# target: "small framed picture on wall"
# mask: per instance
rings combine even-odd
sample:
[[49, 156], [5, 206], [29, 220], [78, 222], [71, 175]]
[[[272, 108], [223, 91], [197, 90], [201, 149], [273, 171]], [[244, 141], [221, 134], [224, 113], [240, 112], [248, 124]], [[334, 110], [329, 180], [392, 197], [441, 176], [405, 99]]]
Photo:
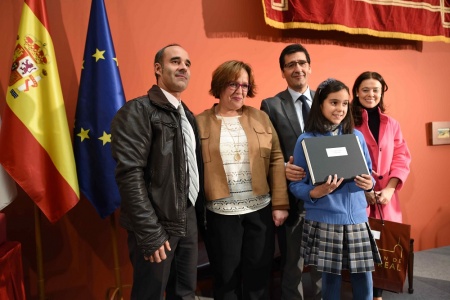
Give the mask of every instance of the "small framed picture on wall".
[[428, 134], [429, 144], [432, 145], [450, 145], [450, 121], [448, 122], [432, 122], [428, 123], [428, 131], [427, 129]]

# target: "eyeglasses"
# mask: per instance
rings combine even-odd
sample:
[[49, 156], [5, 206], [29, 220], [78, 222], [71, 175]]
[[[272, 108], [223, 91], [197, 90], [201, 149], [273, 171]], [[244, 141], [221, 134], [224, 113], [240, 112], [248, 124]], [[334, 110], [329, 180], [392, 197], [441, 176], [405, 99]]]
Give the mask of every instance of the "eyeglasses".
[[295, 68], [297, 64], [298, 64], [300, 67], [305, 68], [308, 66], [308, 62], [303, 60], [299, 60], [297, 61], [293, 61], [285, 64], [284, 67], [287, 69], [291, 69]]
[[237, 82], [229, 82], [227, 85], [227, 86], [230, 90], [234, 92], [235, 91], [239, 89], [239, 87], [241, 87], [243, 92], [248, 92], [249, 88], [250, 90], [251, 85], [247, 84], [241, 84]]

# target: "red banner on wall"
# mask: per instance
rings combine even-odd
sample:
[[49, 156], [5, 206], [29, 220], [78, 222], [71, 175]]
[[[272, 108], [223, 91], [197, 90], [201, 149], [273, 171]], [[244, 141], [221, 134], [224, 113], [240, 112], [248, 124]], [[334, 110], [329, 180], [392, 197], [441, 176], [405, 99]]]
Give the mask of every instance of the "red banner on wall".
[[364, 34], [378, 37], [404, 39], [422, 41], [442, 41], [450, 44], [450, 1], [444, 0], [341, 0], [328, 1], [307, 0], [262, 0], [266, 24], [279, 29], [291, 29], [298, 28], [318, 30], [334, 30], [341, 31], [351, 34]]

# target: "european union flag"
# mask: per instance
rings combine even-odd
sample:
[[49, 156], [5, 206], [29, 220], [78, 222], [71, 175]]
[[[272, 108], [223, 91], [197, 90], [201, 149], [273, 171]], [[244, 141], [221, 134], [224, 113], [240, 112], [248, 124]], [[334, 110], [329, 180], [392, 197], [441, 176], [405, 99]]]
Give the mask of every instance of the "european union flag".
[[111, 140], [110, 125], [113, 118], [117, 111], [125, 102], [125, 98], [115, 52], [109, 27], [108, 20], [103, 0], [92, 0], [90, 16], [78, 97], [74, 133], [74, 139], [75, 157], [80, 189], [85, 196], [94, 206], [103, 219], [113, 213], [120, 204], [120, 197], [114, 174], [115, 162], [112, 157], [110, 144]]

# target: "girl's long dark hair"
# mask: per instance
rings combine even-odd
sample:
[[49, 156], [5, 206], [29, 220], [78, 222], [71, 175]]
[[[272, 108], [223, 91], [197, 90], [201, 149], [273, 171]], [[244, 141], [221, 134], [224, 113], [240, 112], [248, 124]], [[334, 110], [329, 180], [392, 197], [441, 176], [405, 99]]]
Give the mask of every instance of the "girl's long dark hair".
[[[332, 93], [338, 92], [344, 89], [350, 94], [349, 89], [344, 83], [340, 81], [335, 79], [329, 78], [320, 84], [315, 93], [311, 108], [305, 127], [305, 132], [317, 132], [323, 134], [327, 133], [330, 129], [333, 124], [323, 115], [321, 107], [325, 99]], [[342, 133], [345, 134], [353, 133], [354, 124], [351, 112], [350, 102], [349, 104], [348, 111], [341, 123], [342, 129]]]

